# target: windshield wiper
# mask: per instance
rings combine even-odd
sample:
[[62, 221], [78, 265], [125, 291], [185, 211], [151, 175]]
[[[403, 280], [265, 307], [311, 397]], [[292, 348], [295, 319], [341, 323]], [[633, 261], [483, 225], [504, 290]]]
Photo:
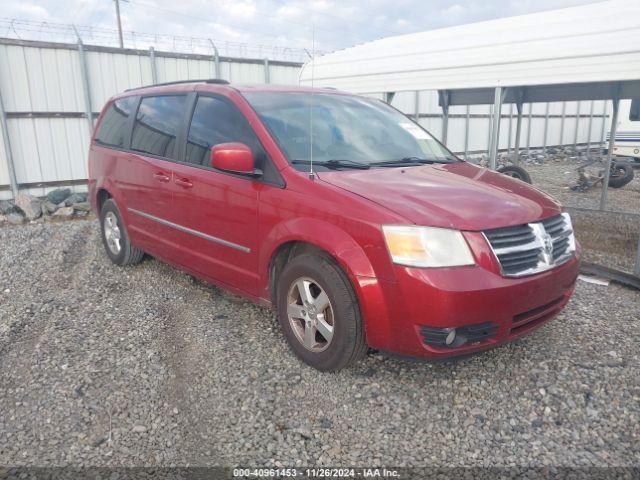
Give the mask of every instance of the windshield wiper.
[[449, 163], [456, 160], [452, 157], [445, 157], [442, 159], [428, 159], [411, 156], [409, 157], [403, 157], [405, 158], [391, 160], [371, 163], [372, 166], [404, 166], [419, 165], [441, 163]]
[[[313, 165], [321, 166], [326, 167], [332, 169], [347, 168], [362, 169], [368, 169], [370, 168], [369, 164], [362, 163], [350, 160], [330, 159], [332, 160], [320, 161], [313, 161]], [[296, 164], [305, 164], [310, 165], [311, 161], [309, 160], [295, 159], [290, 162]]]

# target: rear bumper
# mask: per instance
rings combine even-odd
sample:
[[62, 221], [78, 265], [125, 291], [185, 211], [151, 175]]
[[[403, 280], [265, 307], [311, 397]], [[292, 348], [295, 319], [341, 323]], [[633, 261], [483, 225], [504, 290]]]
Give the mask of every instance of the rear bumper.
[[[478, 266], [437, 269], [422, 269], [396, 266], [396, 282], [367, 279], [366, 284], [361, 286], [361, 304], [365, 318], [367, 339], [371, 347], [401, 355], [437, 360], [487, 349], [515, 339], [536, 329], [550, 320], [563, 309], [573, 292], [579, 269], [579, 259], [577, 255], [567, 262], [549, 271], [523, 278], [506, 278], [497, 273]], [[433, 332], [443, 329], [466, 327], [461, 332], [477, 332], [479, 326], [485, 336], [472, 334], [473, 340], [459, 346], [451, 347], [429, 343], [428, 339], [433, 339]]]

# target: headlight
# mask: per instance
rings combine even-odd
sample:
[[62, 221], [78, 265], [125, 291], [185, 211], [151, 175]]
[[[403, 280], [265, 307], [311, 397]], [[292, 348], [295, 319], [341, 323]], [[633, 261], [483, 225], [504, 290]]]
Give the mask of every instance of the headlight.
[[475, 263], [473, 256], [463, 236], [460, 231], [441, 228], [412, 226], [404, 226], [386, 225], [382, 227], [388, 249], [394, 263], [414, 267], [445, 267], [471, 265]]

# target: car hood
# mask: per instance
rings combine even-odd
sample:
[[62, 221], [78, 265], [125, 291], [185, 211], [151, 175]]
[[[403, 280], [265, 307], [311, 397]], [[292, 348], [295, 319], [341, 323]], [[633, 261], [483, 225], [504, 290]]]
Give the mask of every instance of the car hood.
[[370, 200], [402, 216], [411, 222], [420, 225], [475, 231], [526, 223], [551, 216], [561, 211], [560, 205], [548, 195], [523, 182], [464, 162], [401, 168], [375, 168], [368, 170], [350, 170], [318, 173], [321, 180]]

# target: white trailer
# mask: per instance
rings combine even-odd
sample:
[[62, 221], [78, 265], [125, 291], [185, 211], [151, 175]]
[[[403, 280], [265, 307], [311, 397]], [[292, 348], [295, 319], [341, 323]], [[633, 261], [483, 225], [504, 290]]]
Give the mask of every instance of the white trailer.
[[[617, 124], [613, 154], [618, 157], [628, 157], [633, 159], [635, 163], [640, 164], [640, 99], [621, 101], [620, 112], [620, 118]], [[609, 138], [609, 133], [606, 138]]]

